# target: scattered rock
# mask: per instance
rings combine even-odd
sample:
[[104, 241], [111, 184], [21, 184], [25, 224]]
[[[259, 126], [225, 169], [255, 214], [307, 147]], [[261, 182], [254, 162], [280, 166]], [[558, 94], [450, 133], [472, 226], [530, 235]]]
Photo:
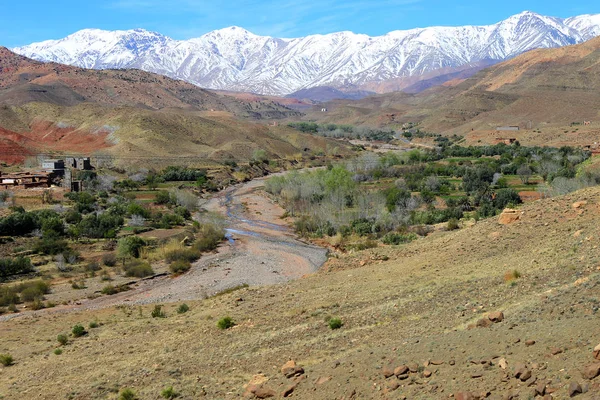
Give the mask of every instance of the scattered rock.
[[409, 371], [409, 369], [406, 365], [402, 365], [394, 369], [393, 374], [397, 376], [405, 374]]
[[546, 384], [542, 382], [540, 382], [535, 388], [535, 394], [540, 396], [544, 396], [546, 391]]
[[383, 368], [382, 372], [384, 377], [387, 378], [388, 378], [394, 375], [394, 371], [391, 366], [387, 366]]
[[428, 370], [424, 370], [423, 372], [423, 376], [426, 378], [427, 378], [431, 377], [432, 373], [432, 372]]
[[600, 360], [600, 344], [599, 344], [594, 348], [593, 353], [593, 355], [595, 359]]
[[507, 209], [504, 209], [500, 216], [498, 220], [499, 223], [503, 225], [507, 225], [515, 222], [521, 219], [522, 213], [517, 210], [513, 209], [505, 208]]
[[407, 374], [401, 374], [403, 375], [399, 375], [396, 377], [400, 380], [404, 380], [408, 378], [410, 376]]
[[505, 358], [501, 358], [498, 362], [498, 366], [505, 371], [508, 366], [508, 364]]
[[521, 376], [527, 369], [525, 365], [521, 363], [516, 363], [518, 364], [515, 364], [513, 376], [515, 378], [520, 378]]
[[572, 397], [577, 396], [577, 395], [582, 393], [583, 392], [580, 384], [576, 382], [572, 381], [569, 385], [568, 390], [569, 396]]
[[563, 353], [563, 350], [560, 348], [555, 347], [551, 348], [551, 354], [553, 355], [557, 355]]
[[408, 368], [411, 373], [415, 373], [419, 371], [418, 370], [419, 367], [417, 363], [411, 363], [407, 365]]
[[431, 360], [430, 363], [431, 365], [435, 365], [436, 366], [444, 364], [444, 361], [440, 360]]
[[283, 397], [287, 397], [291, 395], [297, 386], [297, 384], [292, 384], [285, 389], [282, 394]]
[[486, 318], [481, 318], [483, 319], [479, 319], [476, 324], [477, 327], [481, 327], [485, 328], [490, 327], [493, 323], [490, 319]]
[[291, 360], [287, 362], [281, 367], [281, 372], [286, 378], [290, 378], [304, 374], [304, 370], [301, 366], [297, 366], [294, 360]]
[[472, 393], [468, 392], [458, 392], [454, 394], [454, 396], [455, 400], [475, 400], [475, 396]]
[[331, 380], [333, 378], [330, 376], [328, 377], [320, 377], [315, 381], [315, 385], [321, 385]]
[[521, 373], [519, 377], [520, 380], [524, 382], [531, 378], [532, 376], [531, 370], [527, 369]]
[[455, 360], [450, 360], [449, 363], [449, 365], [454, 366], [455, 364]]
[[475, 373], [471, 374], [471, 378], [480, 378], [484, 375], [480, 372]]
[[586, 201], [580, 201], [573, 203], [572, 206], [574, 209], [578, 209], [588, 204], [588, 202]]
[[589, 380], [593, 379], [599, 375], [600, 375], [600, 363], [596, 363], [590, 365], [586, 367], [582, 373], [582, 375], [585, 379], [589, 379]]
[[397, 389], [400, 385], [401, 384], [397, 381], [399, 380], [391, 380], [386, 383], [386, 387], [391, 391], [393, 391]]
[[261, 399], [269, 398], [271, 397], [275, 397], [277, 394], [274, 390], [263, 386], [260, 386], [254, 393], [255, 397]]
[[535, 340], [527, 340], [525, 343], [526, 346], [531, 346], [535, 344], [536, 343]]
[[503, 312], [493, 312], [488, 315], [488, 319], [493, 322], [498, 323], [503, 321], [504, 317], [504, 316]]

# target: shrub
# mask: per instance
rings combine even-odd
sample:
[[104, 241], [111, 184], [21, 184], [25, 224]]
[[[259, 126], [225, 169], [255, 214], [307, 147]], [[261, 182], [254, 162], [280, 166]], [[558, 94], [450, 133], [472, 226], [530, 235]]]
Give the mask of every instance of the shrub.
[[45, 308], [45, 306], [41, 299], [40, 298], [36, 298], [29, 306], [30, 309], [35, 311], [36, 310], [40, 310]]
[[0, 259], [0, 279], [15, 275], [24, 274], [34, 271], [30, 259], [20, 256], [15, 258], [4, 258]]
[[83, 336], [87, 334], [87, 332], [84, 327], [80, 324], [76, 324], [72, 329], [72, 333], [75, 338]]
[[52, 352], [56, 355], [61, 355], [63, 351], [62, 349], [58, 348], [57, 348]]
[[68, 344], [68, 339], [67, 335], [63, 334], [59, 334], [57, 337], [57, 341], [63, 346]]
[[449, 220], [447, 224], [447, 230], [452, 231], [450, 230], [455, 230], [459, 229], [459, 224], [457, 219], [453, 218]]
[[152, 267], [147, 262], [143, 262], [138, 260], [134, 260], [127, 263], [124, 268], [125, 270], [125, 275], [128, 277], [133, 277], [142, 278], [150, 276], [154, 274]]
[[162, 309], [162, 306], [160, 305], [155, 305], [155, 306], [152, 312], [151, 313], [152, 318], [166, 318], [166, 315]]
[[224, 330], [228, 329], [236, 325], [232, 318], [228, 316], [227, 316], [218, 320], [217, 325], [218, 328]]
[[390, 232], [385, 235], [382, 240], [383, 243], [389, 245], [397, 245], [410, 242], [417, 239], [417, 235], [413, 233], [409, 233], [403, 234]]
[[101, 291], [102, 294], [108, 295], [112, 295], [120, 292], [119, 291], [115, 286], [108, 284], [110, 285], [105, 286]]
[[113, 253], [107, 253], [103, 255], [102, 260], [103, 264], [106, 266], [110, 267], [114, 267], [115, 266], [117, 262], [117, 258], [115, 254]]
[[34, 252], [43, 254], [48, 255], [55, 255], [69, 251], [69, 247], [66, 241], [55, 236], [51, 236], [47, 237], [44, 237], [38, 240], [33, 247]]
[[99, 327], [99, 323], [97, 321], [93, 321], [89, 323], [89, 327], [90, 329], [94, 329]]
[[169, 204], [173, 202], [169, 192], [165, 191], [160, 191], [156, 194], [155, 199], [155, 203], [158, 204], [162, 204], [164, 205]]
[[513, 270], [505, 273], [504, 278], [505, 282], [510, 282], [515, 281], [521, 277], [521, 273], [517, 270]]
[[178, 393], [174, 390], [172, 386], [171, 386], [167, 388], [166, 388], [161, 392], [161, 396], [166, 399], [173, 399], [179, 396], [179, 393]]
[[118, 251], [121, 256], [125, 257], [130, 256], [136, 258], [140, 257], [140, 251], [147, 243], [141, 238], [137, 236], [129, 236], [119, 240], [118, 245]]
[[135, 393], [132, 389], [126, 388], [120, 392], [118, 400], [136, 400], [137, 398], [136, 394]]
[[34, 301], [37, 299], [42, 299], [44, 294], [46, 294], [50, 292], [49, 284], [41, 280], [37, 280], [30, 282], [24, 283], [18, 286], [17, 289], [20, 293], [20, 300], [24, 302], [29, 302]]
[[172, 273], [177, 274], [181, 274], [187, 272], [191, 268], [191, 264], [189, 261], [183, 260], [178, 260], [170, 264], [169, 268]]
[[172, 263], [176, 261], [182, 261], [193, 262], [197, 260], [202, 256], [200, 250], [193, 248], [182, 248], [180, 249], [174, 249], [169, 251], [165, 254], [165, 258], [167, 262]]
[[178, 314], [182, 314], [188, 312], [189, 310], [189, 306], [187, 304], [183, 303], [178, 307], [177, 312]]
[[4, 366], [10, 366], [14, 364], [14, 360], [12, 356], [9, 354], [0, 354], [0, 364], [2, 364]]
[[340, 318], [331, 318], [328, 322], [330, 329], [335, 330], [341, 328], [343, 325], [343, 323]]
[[206, 224], [201, 226], [199, 236], [199, 238], [194, 242], [193, 247], [199, 251], [204, 252], [213, 250], [217, 248], [220, 243], [224, 238], [224, 230], [211, 224]]

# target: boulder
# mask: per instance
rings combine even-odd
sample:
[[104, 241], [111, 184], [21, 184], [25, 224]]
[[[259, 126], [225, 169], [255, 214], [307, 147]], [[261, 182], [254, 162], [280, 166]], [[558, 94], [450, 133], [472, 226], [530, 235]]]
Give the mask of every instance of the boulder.
[[515, 222], [521, 219], [522, 213], [517, 210], [513, 209], [511, 209], [505, 208], [499, 217], [498, 222], [503, 225], [507, 225]]
[[537, 342], [534, 340], [527, 340], [525, 343], [526, 346], [531, 346], [535, 344]]
[[275, 397], [277, 394], [274, 390], [267, 387], [261, 386], [261, 387], [257, 389], [254, 393], [255, 397], [259, 399], [263, 399], [268, 398]]
[[600, 363], [596, 363], [594, 364], [589, 365], [582, 371], [582, 376], [586, 379], [592, 380], [593, 379], [600, 375]]
[[408, 366], [404, 365], [401, 365], [394, 369], [393, 374], [397, 376], [401, 375], [406, 374], [409, 370]]
[[580, 384], [576, 382], [573, 381], [569, 384], [568, 391], [570, 397], [574, 397], [583, 392]]
[[486, 318], [481, 318], [483, 319], [478, 320], [476, 324], [477, 327], [481, 327], [485, 328], [490, 327], [493, 323], [490, 319]]
[[472, 393], [468, 392], [458, 392], [454, 394], [454, 396], [455, 400], [475, 400], [475, 396]]
[[503, 312], [497, 311], [499, 312], [493, 312], [489, 314], [488, 315], [488, 319], [493, 322], [496, 323], [502, 322], [504, 318], [504, 316]]
[[498, 362], [498, 366], [505, 371], [508, 366], [508, 364], [505, 358], [501, 358]]
[[286, 378], [290, 378], [304, 374], [304, 370], [301, 366], [297, 366], [295, 362], [296, 361], [291, 360], [287, 362], [281, 367], [281, 372]]
[[600, 344], [596, 346], [593, 351], [593, 355], [595, 359], [600, 360]]

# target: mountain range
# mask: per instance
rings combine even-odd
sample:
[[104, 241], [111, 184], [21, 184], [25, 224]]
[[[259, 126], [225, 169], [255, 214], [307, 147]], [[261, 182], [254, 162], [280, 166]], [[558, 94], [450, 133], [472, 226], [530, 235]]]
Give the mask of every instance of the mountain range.
[[[370, 93], [382, 93], [399, 90], [418, 91], [457, 77], [463, 78], [483, 68], [533, 49], [560, 47], [584, 42], [600, 34], [600, 14], [578, 16], [565, 19], [544, 16], [533, 12], [525, 11], [493, 25], [481, 26], [433, 27], [394, 31], [384, 35], [375, 37], [349, 32], [342, 32], [289, 39], [259, 36], [239, 27], [231, 27], [210, 32], [198, 38], [187, 40], [175, 40], [161, 34], [140, 29], [123, 31], [83, 30], [59, 40], [50, 40], [12, 49], [16, 53], [41, 61], [48, 61], [94, 69], [139, 69], [183, 80], [205, 88], [282, 96], [301, 91], [299, 96], [311, 96], [310, 88], [329, 87], [355, 98]], [[331, 88], [326, 91], [331, 96]]]

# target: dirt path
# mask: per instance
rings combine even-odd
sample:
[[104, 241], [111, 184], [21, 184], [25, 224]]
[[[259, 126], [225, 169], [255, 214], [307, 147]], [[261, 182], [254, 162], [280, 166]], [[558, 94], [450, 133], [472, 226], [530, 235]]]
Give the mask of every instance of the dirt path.
[[110, 296], [103, 296], [92, 300], [82, 299], [76, 305], [62, 306], [30, 313], [23, 313], [1, 316], [0, 320], [12, 318], [27, 314], [50, 313], [104, 308], [124, 304], [132, 305], [201, 299], [215, 294], [227, 289], [246, 284], [252, 286], [278, 284], [315, 272], [323, 265], [327, 258], [327, 250], [301, 241], [281, 218], [284, 210], [260, 191], [266, 178], [261, 178], [249, 182], [233, 186], [211, 198], [203, 207], [207, 210], [219, 213], [226, 217], [226, 227], [228, 242], [220, 246], [216, 253], [205, 255], [193, 265], [189, 272], [178, 277], [162, 276], [154, 279], [142, 280], [131, 286], [133, 290]]

